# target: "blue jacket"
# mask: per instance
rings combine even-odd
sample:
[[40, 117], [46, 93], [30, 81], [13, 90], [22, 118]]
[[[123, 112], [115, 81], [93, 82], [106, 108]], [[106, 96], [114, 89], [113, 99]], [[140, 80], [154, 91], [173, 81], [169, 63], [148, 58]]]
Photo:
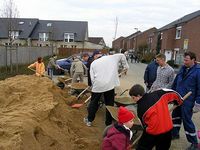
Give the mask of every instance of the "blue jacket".
[[183, 96], [189, 92], [190, 90], [192, 93], [192, 95], [187, 98], [184, 102], [185, 105], [189, 105], [189, 106], [193, 107], [196, 100], [196, 103], [200, 104], [200, 65], [196, 64], [190, 68], [189, 71], [185, 76], [184, 78], [184, 73], [186, 69], [185, 65], [184, 67], [183, 65], [176, 77], [172, 86], [172, 89], [176, 91], [182, 96]]
[[147, 88], [148, 87], [151, 87], [154, 81], [156, 80], [157, 72], [158, 65], [154, 59], [149, 65], [148, 63], [148, 67], [147, 65], [144, 75], [144, 82], [148, 84]]

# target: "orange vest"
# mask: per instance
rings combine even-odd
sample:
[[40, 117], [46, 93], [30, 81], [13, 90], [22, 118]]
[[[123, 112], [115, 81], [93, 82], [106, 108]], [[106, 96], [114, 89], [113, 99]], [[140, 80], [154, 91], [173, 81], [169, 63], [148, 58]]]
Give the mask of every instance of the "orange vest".
[[45, 66], [43, 62], [40, 63], [36, 62], [32, 64], [28, 67], [32, 67], [36, 69], [36, 76], [39, 76], [44, 75], [45, 71]]

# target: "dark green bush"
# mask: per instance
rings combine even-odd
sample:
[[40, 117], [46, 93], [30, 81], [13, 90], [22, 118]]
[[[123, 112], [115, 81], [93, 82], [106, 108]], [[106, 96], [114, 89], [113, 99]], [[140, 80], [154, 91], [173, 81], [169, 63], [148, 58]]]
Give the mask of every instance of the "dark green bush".
[[166, 62], [170, 65], [170, 66], [174, 68], [178, 68], [179, 67], [177, 64], [176, 65], [174, 60], [170, 60]]
[[155, 54], [153, 53], [148, 53], [144, 54], [144, 55], [141, 61], [143, 63], [148, 63], [152, 61], [155, 56]]

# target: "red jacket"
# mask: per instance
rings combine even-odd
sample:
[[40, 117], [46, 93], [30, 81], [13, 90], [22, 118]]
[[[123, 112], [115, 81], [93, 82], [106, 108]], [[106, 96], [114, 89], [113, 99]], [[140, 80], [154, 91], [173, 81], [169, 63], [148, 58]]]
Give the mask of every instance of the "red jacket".
[[130, 134], [129, 130], [125, 129], [122, 125], [118, 124], [115, 124], [115, 125], [108, 129], [106, 136], [103, 140], [102, 149], [103, 150], [130, 150]]
[[158, 135], [170, 131], [173, 127], [172, 119], [168, 108], [168, 103], [173, 102], [175, 102], [179, 104], [179, 105], [182, 104], [182, 97], [176, 92], [172, 90], [167, 90], [161, 89], [163, 90], [158, 90], [151, 93], [146, 93], [137, 103], [137, 110], [138, 116], [142, 122], [142, 123], [145, 128], [147, 133], [154, 135]]

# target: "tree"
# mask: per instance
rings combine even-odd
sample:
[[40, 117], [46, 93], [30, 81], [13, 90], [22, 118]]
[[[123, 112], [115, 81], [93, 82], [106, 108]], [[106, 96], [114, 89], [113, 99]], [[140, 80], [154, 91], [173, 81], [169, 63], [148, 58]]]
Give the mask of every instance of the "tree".
[[5, 18], [5, 26], [7, 30], [9, 42], [12, 47], [12, 44], [14, 40], [13, 36], [14, 32], [12, 32], [16, 30], [16, 19], [14, 19], [19, 17], [19, 13], [17, 8], [13, 0], [5, 0], [4, 3], [3, 7], [1, 11], [1, 17], [4, 18]]
[[[17, 18], [19, 15], [19, 13], [15, 4], [13, 0], [5, 0], [4, 3], [3, 8], [1, 10], [1, 14], [0, 14], [2, 18], [1, 20], [4, 22], [4, 28], [7, 32], [8, 38], [8, 42], [10, 53], [10, 71], [12, 74], [13, 70], [13, 65], [12, 54], [13, 44], [16, 36], [17, 37], [19, 35], [19, 31], [17, 31], [17, 25], [18, 25], [15, 18]], [[6, 48], [6, 71], [7, 69], [7, 46]], [[16, 69], [18, 72], [18, 62], [17, 62], [16, 63]], [[17, 55], [18, 52], [16, 48], [16, 58], [17, 58], [18, 58]], [[17, 59], [16, 60], [16, 61], [19, 60]]]

